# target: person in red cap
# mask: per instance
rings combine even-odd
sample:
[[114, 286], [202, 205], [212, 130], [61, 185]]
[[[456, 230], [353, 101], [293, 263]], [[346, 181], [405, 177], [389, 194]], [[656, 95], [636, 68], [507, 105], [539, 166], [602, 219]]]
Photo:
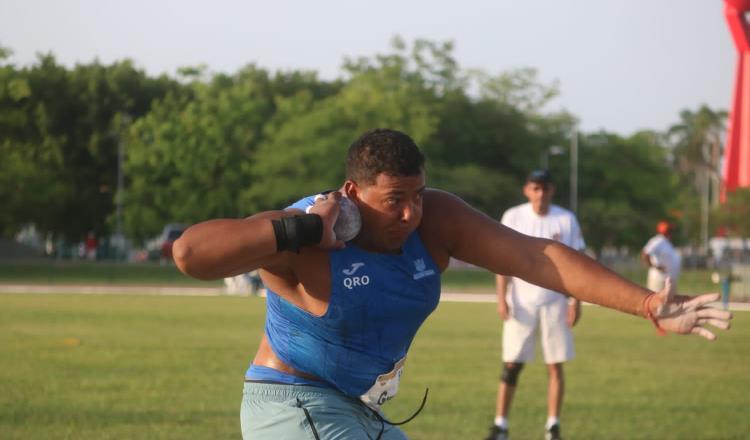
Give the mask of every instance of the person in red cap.
[[658, 221], [656, 228], [657, 234], [649, 240], [642, 250], [641, 257], [642, 261], [649, 267], [647, 281], [648, 290], [659, 291], [664, 287], [667, 276], [672, 279], [672, 284], [676, 289], [677, 282], [681, 269], [681, 257], [670, 241], [674, 226], [666, 221]]

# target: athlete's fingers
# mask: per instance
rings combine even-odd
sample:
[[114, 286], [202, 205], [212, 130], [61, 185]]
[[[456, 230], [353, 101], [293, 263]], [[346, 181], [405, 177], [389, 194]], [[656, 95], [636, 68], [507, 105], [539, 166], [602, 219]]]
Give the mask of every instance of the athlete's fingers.
[[690, 333], [693, 334], [701, 336], [710, 341], [712, 341], [716, 339], [716, 335], [712, 333], [712, 332], [704, 328], [699, 326], [696, 326], [691, 329]]
[[702, 307], [695, 312], [700, 317], [709, 317], [727, 320], [732, 318], [733, 314], [729, 311], [720, 309], [713, 307]]
[[697, 308], [705, 305], [717, 301], [721, 298], [719, 293], [707, 293], [709, 294], [704, 294], [694, 297], [688, 301], [687, 301], [686, 305], [692, 308]]
[[340, 192], [336, 191], [332, 191], [327, 193], [317, 194], [314, 198], [314, 202], [315, 204], [328, 202], [329, 200], [338, 202], [342, 196]]
[[315, 195], [314, 205], [308, 206], [305, 210], [306, 213], [315, 213], [325, 217], [332, 217], [333, 222], [335, 222], [340, 210], [339, 202], [341, 198], [340, 192], [330, 192], [328, 193]]
[[730, 325], [729, 321], [719, 319], [709, 318], [700, 318], [697, 320], [697, 324], [704, 325], [708, 324], [720, 329], [725, 330], [729, 329]]

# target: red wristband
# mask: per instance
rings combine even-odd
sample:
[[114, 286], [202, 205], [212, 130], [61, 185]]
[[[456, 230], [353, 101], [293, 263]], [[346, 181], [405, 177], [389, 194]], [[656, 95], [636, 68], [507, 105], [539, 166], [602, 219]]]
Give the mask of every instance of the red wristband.
[[655, 327], [659, 336], [665, 336], [667, 333], [658, 323], [656, 319], [651, 310], [651, 302], [657, 293], [653, 292], [644, 298], [643, 305], [645, 312], [644, 314], [646, 318], [650, 320]]

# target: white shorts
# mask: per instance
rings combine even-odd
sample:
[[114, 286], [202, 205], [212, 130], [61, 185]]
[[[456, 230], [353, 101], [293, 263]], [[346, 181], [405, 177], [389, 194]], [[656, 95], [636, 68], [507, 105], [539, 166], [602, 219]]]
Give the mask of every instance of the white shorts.
[[652, 291], [657, 292], [661, 291], [664, 287], [667, 275], [659, 270], [653, 269], [649, 269], [647, 279], [647, 285], [648, 289]]
[[535, 343], [538, 328], [540, 331], [543, 356], [546, 364], [560, 363], [574, 359], [575, 353], [572, 332], [567, 322], [568, 299], [560, 295], [560, 299], [537, 305], [530, 305], [514, 302], [509, 303], [511, 316], [504, 322], [503, 331], [503, 362], [529, 362], [535, 359]]

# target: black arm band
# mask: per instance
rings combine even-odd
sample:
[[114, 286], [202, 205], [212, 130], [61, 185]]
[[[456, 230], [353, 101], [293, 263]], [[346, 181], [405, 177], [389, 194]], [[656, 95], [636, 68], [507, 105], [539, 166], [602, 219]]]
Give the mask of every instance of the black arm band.
[[303, 214], [272, 220], [272, 224], [277, 244], [277, 252], [286, 251], [298, 252], [302, 246], [315, 245], [319, 244], [322, 238], [323, 232], [323, 227], [322, 218], [316, 214]]

